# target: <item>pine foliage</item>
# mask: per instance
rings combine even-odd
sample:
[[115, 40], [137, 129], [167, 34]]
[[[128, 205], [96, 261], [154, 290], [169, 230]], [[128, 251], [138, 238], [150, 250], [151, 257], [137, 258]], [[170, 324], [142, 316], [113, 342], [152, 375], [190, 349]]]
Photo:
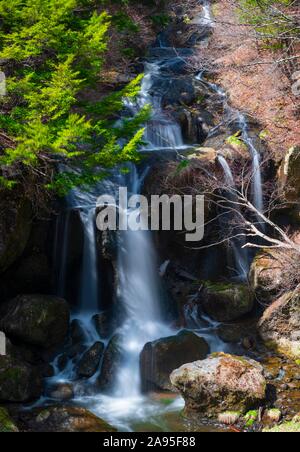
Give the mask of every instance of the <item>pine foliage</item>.
[[139, 157], [137, 150], [143, 139], [142, 125], [149, 117], [149, 108], [145, 107], [136, 117], [116, 124], [117, 115], [123, 107], [123, 98], [135, 98], [139, 92], [142, 75], [123, 89], [98, 102], [90, 101], [82, 102], [79, 95], [87, 89], [95, 89], [100, 79], [107, 46], [108, 31], [111, 24], [111, 17], [105, 12], [99, 12], [96, 1], [90, 0], [8, 0], [0, 0], [0, 17], [1, 21], [0, 42], [0, 70], [4, 72], [7, 78], [7, 95], [0, 99], [0, 131], [6, 138], [4, 146], [1, 141], [0, 164], [1, 170], [0, 185], [10, 188], [16, 183], [9, 170], [15, 166], [28, 169], [37, 168], [45, 161], [50, 162], [57, 167], [59, 163], [67, 164], [68, 168], [81, 168], [80, 171], [57, 172], [56, 178], [47, 183], [49, 188], [55, 188], [64, 193], [77, 184], [90, 184], [105, 176], [108, 170], [126, 162], [138, 161]]

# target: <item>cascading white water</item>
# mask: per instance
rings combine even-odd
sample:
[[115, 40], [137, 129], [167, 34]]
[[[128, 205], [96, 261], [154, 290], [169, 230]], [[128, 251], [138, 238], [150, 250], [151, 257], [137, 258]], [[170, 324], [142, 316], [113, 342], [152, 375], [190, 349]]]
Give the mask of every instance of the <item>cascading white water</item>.
[[[123, 346], [123, 353], [124, 363], [119, 372], [114, 393], [116, 397], [137, 397], [140, 393], [139, 357], [144, 345], [148, 342], [172, 333], [171, 329], [164, 325], [163, 320], [157, 257], [150, 231], [130, 231], [122, 232], [119, 250], [118, 268], [119, 278], [119, 297], [125, 309], [126, 319], [120, 331], [124, 341]], [[130, 188], [133, 193], [140, 193], [141, 179], [135, 167], [131, 174]]]
[[211, 9], [211, 4], [210, 0], [200, 0], [199, 4], [200, 3], [202, 7], [202, 13], [194, 19], [193, 18], [192, 24], [194, 24], [202, 26], [212, 27], [214, 26], [214, 22]]
[[240, 126], [242, 131], [242, 136], [244, 141], [247, 145], [252, 155], [253, 188], [254, 205], [258, 210], [259, 212], [263, 212], [264, 208], [263, 193], [262, 179], [261, 164], [261, 160], [260, 155], [256, 148], [250, 135], [249, 136], [248, 124], [245, 115], [239, 113], [238, 117]]
[[88, 210], [81, 210], [80, 215], [84, 231], [84, 244], [82, 264], [81, 274], [80, 297], [79, 307], [81, 312], [86, 312], [93, 314], [97, 312], [99, 308], [98, 301], [99, 303], [98, 269], [97, 248], [95, 225], [95, 207]]
[[[243, 280], [247, 280], [250, 268], [250, 263], [249, 256], [247, 250], [243, 248], [245, 241], [241, 239], [237, 240], [232, 238], [231, 243], [235, 260], [235, 270], [237, 273], [238, 279]], [[234, 192], [230, 192], [230, 188], [235, 189], [235, 183], [233, 175], [230, 167], [228, 163], [222, 155], [218, 155], [218, 160], [223, 169], [225, 177], [226, 183], [229, 189], [228, 195], [233, 199], [235, 198]], [[238, 231], [235, 232], [238, 233]]]
[[126, 101], [126, 104], [134, 114], [139, 110], [146, 105], [152, 105], [152, 116], [146, 127], [144, 139], [147, 144], [145, 149], [150, 151], [168, 149], [178, 150], [185, 147], [183, 141], [181, 128], [179, 124], [166, 115], [162, 108], [161, 96], [155, 94], [151, 95], [151, 89], [155, 78], [161, 77], [159, 63], [145, 63], [145, 75], [141, 87], [140, 95], [137, 102]]
[[[253, 201], [254, 205], [258, 210], [259, 212], [263, 212], [264, 208], [263, 191], [263, 186], [261, 164], [261, 158], [259, 152], [256, 148], [252, 138], [250, 136], [248, 123], [245, 115], [230, 106], [228, 102], [228, 98], [224, 90], [215, 84], [203, 80], [203, 71], [197, 75], [196, 79], [205, 83], [210, 87], [212, 91], [216, 93], [223, 105], [226, 118], [230, 121], [236, 120], [242, 133], [242, 138], [249, 150], [252, 158], [253, 196]], [[223, 122], [210, 131], [210, 137], [214, 134], [223, 123]]]

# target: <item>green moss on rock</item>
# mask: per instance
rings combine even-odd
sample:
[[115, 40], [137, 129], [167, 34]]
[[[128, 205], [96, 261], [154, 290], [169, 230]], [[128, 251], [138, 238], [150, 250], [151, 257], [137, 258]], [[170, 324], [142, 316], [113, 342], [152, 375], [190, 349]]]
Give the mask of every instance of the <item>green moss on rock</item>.
[[270, 429], [267, 429], [267, 428], [262, 431], [265, 433], [299, 433], [300, 431], [300, 422], [296, 422], [290, 421], [292, 422], [286, 422], [280, 425], [274, 427]]
[[9, 432], [7, 433], [17, 432], [19, 431], [17, 427], [12, 420], [8, 412], [4, 407], [0, 407], [0, 432]]

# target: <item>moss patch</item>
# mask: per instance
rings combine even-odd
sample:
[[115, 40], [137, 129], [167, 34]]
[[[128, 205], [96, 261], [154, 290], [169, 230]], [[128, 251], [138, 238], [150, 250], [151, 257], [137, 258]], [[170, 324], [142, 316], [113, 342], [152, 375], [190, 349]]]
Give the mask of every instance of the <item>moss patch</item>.
[[286, 422], [282, 424], [274, 427], [270, 429], [264, 429], [263, 432], [266, 433], [293, 433], [300, 432], [300, 422]]
[[0, 432], [16, 432], [20, 431], [18, 429], [11, 419], [6, 409], [2, 407], [0, 407]]

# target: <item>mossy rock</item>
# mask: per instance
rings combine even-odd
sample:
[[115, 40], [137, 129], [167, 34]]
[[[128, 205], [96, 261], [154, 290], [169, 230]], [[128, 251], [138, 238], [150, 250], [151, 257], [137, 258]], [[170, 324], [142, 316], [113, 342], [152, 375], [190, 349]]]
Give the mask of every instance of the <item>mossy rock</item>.
[[19, 430], [17, 426], [15, 425], [8, 412], [4, 407], [0, 407], [0, 432], [6, 432], [10, 433], [15, 432], [19, 432]]
[[258, 327], [259, 333], [265, 344], [268, 348], [285, 355], [294, 360], [300, 359], [300, 292], [288, 292], [267, 308], [260, 320]]
[[103, 420], [84, 408], [69, 406], [52, 406], [45, 408], [39, 408], [23, 414], [22, 417], [22, 422], [28, 432], [60, 432], [105, 433], [112, 433], [117, 431], [116, 429]]
[[244, 414], [250, 410], [256, 409], [264, 403], [266, 396], [266, 389], [267, 385], [266, 380], [263, 374], [263, 367], [257, 362], [246, 357], [235, 356], [222, 353], [213, 353], [205, 360], [189, 363], [182, 366], [171, 374], [170, 378], [173, 385], [176, 389], [180, 391], [186, 403], [185, 412], [188, 416], [201, 416], [213, 418], [217, 418], [226, 411]]
[[33, 400], [41, 396], [42, 392], [42, 380], [38, 369], [28, 364], [9, 356], [0, 356], [0, 401], [7, 402], [25, 402]]
[[300, 422], [296, 422], [290, 421], [292, 422], [286, 422], [282, 424], [269, 429], [267, 428], [263, 430], [263, 433], [299, 433], [300, 431]]
[[57, 297], [42, 295], [21, 295], [12, 300], [5, 303], [0, 307], [0, 329], [10, 336], [28, 344], [46, 348], [49, 348], [61, 344], [64, 340], [68, 332], [70, 316], [70, 310], [66, 301]]
[[203, 309], [213, 319], [220, 322], [227, 322], [236, 320], [251, 312], [254, 306], [254, 297], [252, 292], [247, 285], [243, 284], [220, 283], [204, 282], [204, 288], [201, 297]]

